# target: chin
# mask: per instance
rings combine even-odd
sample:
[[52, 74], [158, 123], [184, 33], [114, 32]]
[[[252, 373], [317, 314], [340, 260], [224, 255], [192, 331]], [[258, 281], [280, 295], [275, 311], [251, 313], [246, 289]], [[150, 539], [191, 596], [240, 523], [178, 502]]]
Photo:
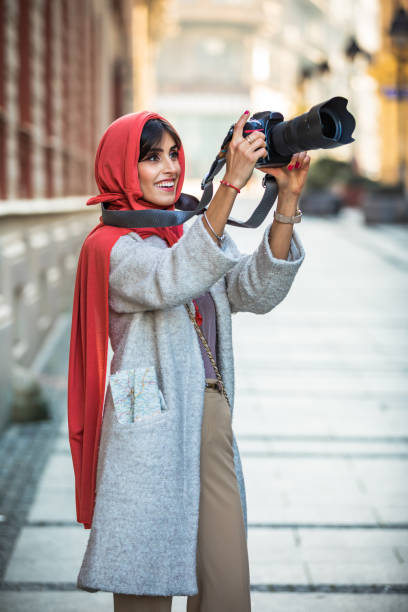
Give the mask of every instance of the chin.
[[167, 197], [157, 198], [152, 199], [152, 202], [157, 205], [165, 207], [172, 206], [170, 205], [174, 204], [175, 198], [175, 194]]

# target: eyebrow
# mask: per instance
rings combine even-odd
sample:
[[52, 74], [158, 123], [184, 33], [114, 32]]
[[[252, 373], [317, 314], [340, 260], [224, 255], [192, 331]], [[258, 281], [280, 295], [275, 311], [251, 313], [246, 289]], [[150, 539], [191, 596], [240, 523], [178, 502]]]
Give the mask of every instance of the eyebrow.
[[[151, 147], [153, 148], [149, 149], [149, 153], [158, 151], [159, 152], [163, 152], [163, 149], [158, 147]], [[177, 145], [173, 145], [170, 149], [170, 150], [174, 149], [178, 149], [178, 147]]]

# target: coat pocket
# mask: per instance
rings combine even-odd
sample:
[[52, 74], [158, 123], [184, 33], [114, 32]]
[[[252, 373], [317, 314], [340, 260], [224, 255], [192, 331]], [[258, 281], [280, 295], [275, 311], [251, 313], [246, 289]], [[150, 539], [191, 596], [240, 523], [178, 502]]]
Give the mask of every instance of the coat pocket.
[[120, 424], [135, 425], [152, 421], [162, 414], [167, 412], [168, 408], [161, 390], [160, 390], [157, 379], [156, 371], [154, 366], [141, 367], [124, 370], [120, 370], [110, 376], [110, 385], [116, 419]]

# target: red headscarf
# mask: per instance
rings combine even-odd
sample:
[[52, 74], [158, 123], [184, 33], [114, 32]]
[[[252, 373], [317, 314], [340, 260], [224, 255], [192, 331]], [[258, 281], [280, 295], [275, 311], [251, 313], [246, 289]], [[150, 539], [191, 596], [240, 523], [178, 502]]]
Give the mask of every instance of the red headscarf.
[[[110, 251], [118, 238], [134, 230], [144, 238], [154, 233], [165, 239], [170, 247], [183, 235], [183, 225], [159, 228], [123, 228], [105, 225], [100, 216], [100, 223], [86, 236], [79, 255], [74, 293], [68, 375], [68, 419], [69, 439], [74, 469], [77, 519], [87, 529], [91, 528], [94, 507], [97, 465], [104, 401], [107, 361], [109, 320], [108, 294]], [[87, 205], [108, 201], [113, 203], [108, 208], [142, 210], [148, 208], [163, 208], [152, 203], [144, 201], [138, 178], [137, 165], [139, 158], [141, 134], [146, 121], [156, 118], [166, 120], [156, 113], [144, 111], [125, 115], [114, 121], [105, 132], [98, 147], [95, 162], [95, 178], [100, 191], [99, 195], [88, 200]], [[178, 151], [181, 170], [176, 192], [175, 201], [179, 198], [183, 184], [185, 172], [185, 159], [182, 145]], [[175, 210], [174, 202], [166, 210]]]

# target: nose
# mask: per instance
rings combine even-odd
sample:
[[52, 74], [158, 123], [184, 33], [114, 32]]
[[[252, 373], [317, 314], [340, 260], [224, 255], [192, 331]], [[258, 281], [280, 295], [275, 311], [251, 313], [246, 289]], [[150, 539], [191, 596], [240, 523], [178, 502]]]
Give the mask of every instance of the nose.
[[164, 171], [172, 174], [176, 174], [178, 173], [179, 165], [178, 159], [174, 159], [167, 155], [164, 159], [163, 169]]

